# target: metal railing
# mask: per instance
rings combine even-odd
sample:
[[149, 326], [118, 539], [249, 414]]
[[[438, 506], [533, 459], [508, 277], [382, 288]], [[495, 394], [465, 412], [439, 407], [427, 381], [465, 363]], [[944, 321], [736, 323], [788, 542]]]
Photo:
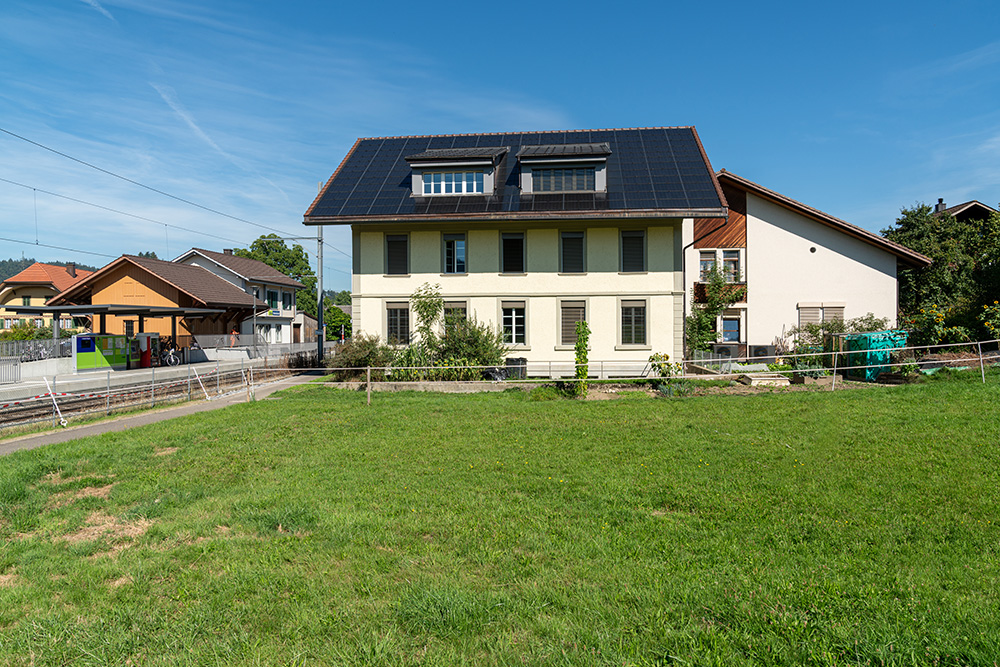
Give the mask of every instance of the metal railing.
[[15, 357], [24, 362], [42, 360], [48, 358], [72, 356], [72, 338], [63, 338], [56, 340], [49, 338], [44, 339], [20, 340], [12, 340], [0, 341], [0, 357]]
[[17, 357], [0, 357], [0, 384], [14, 384], [20, 382], [20, 359]]

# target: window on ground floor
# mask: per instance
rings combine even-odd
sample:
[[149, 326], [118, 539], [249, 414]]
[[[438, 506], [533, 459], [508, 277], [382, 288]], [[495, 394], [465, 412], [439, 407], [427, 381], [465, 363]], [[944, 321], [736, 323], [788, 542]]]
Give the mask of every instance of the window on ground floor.
[[577, 340], [576, 326], [577, 322], [585, 321], [586, 309], [586, 303], [583, 301], [562, 301], [560, 306], [561, 316], [561, 345], [575, 345]]
[[408, 344], [410, 339], [409, 316], [408, 304], [405, 302], [387, 304], [387, 328], [386, 339], [389, 344], [402, 345]]
[[626, 345], [645, 345], [647, 340], [646, 333], [646, 302], [641, 300], [621, 301], [621, 344]]
[[501, 303], [502, 317], [502, 325], [504, 338], [504, 342], [509, 345], [522, 345], [526, 344], [526, 334], [525, 303], [522, 301], [505, 301]]

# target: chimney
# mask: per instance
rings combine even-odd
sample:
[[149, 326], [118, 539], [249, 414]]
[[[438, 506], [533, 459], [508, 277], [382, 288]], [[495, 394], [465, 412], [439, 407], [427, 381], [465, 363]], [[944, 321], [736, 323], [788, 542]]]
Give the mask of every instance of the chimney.
[[77, 274], [76, 273], [76, 266], [75, 262], [70, 262], [66, 264], [66, 271], [71, 277], [75, 278]]
[[938, 213], [948, 208], [944, 202], [943, 198], [938, 198], [938, 202], [935, 206], [934, 213]]
[[233, 253], [233, 249], [224, 249], [223, 252], [226, 255], [232, 255]]

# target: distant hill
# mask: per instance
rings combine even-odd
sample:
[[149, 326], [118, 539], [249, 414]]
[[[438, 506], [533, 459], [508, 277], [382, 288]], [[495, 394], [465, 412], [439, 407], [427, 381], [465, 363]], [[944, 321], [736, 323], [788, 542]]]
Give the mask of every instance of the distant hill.
[[[32, 258], [16, 259], [12, 258], [7, 260], [0, 260], [0, 282], [8, 278], [15, 275], [37, 261]], [[96, 267], [78, 263], [76, 268], [84, 270], [95, 271]], [[58, 266], [66, 266], [66, 262], [51, 261], [45, 263]]]

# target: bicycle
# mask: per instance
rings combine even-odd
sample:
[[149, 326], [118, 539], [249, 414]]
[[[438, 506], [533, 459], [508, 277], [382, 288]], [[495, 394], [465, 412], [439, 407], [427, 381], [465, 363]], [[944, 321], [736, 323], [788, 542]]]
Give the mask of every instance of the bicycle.
[[161, 352], [161, 365], [170, 366], [176, 366], [180, 364], [180, 359], [173, 348], [165, 349]]

